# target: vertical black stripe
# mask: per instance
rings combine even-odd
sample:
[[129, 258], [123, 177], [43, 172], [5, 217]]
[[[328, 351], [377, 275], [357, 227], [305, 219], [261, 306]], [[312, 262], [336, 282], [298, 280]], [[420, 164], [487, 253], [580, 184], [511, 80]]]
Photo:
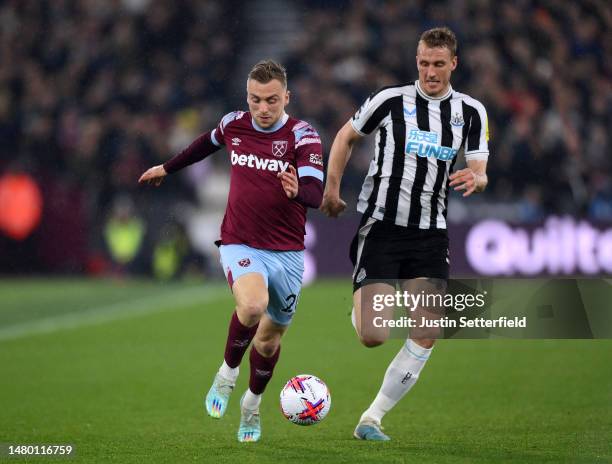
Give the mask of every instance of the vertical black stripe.
[[391, 100], [392, 99], [388, 99], [381, 104], [373, 113], [370, 117], [364, 124], [360, 130], [365, 134], [370, 134], [380, 123], [387, 115], [389, 112]]
[[[437, 173], [432, 195], [431, 202], [430, 229], [437, 229], [438, 201], [440, 192], [446, 173], [447, 161], [437, 160]], [[444, 147], [452, 147], [453, 137], [451, 123], [450, 125], [451, 112], [450, 97], [440, 103], [440, 113], [442, 134], [441, 141], [441, 145]]]
[[464, 142], [466, 137], [466, 126], [468, 126], [467, 136], [466, 151], [478, 150], [480, 146], [481, 123], [480, 116], [475, 108], [468, 105], [464, 102], [462, 102], [464, 117], [466, 124], [464, 127]]
[[[464, 124], [462, 132], [462, 139], [461, 144], [459, 149], [467, 146], [467, 141], [470, 124], [473, 108], [469, 106], [464, 102], [462, 100], [462, 109]], [[443, 215], [446, 221], [447, 214], [448, 208], [448, 201], [450, 194], [450, 185], [449, 187], [450, 180], [450, 176], [453, 172], [454, 166], [457, 158], [456, 156], [453, 160], [449, 169], [449, 176], [446, 183], [446, 196], [444, 202], [444, 210]]]
[[449, 170], [449, 177], [447, 177], [446, 186], [446, 195], [444, 201], [444, 207], [443, 216], [446, 222], [447, 213], [448, 209], [448, 200], [450, 193], [449, 191], [450, 187], [449, 185], [450, 181], [450, 174], [452, 174], [455, 163], [457, 159], [457, 156], [455, 156], [452, 161]]
[[[408, 225], [414, 225], [419, 226], [422, 209], [420, 199], [426, 179], [428, 158], [415, 155], [408, 156], [415, 156], [417, 165], [410, 198], [410, 210], [409, 214]], [[429, 125], [428, 102], [417, 93], [416, 96], [416, 102], [417, 122], [419, 130], [426, 131], [430, 130]]]
[[462, 138], [461, 147], [467, 147], [467, 141], [468, 133], [471, 121], [472, 107], [468, 106], [465, 102], [462, 101], [462, 109], [464, 124], [462, 132]]
[[368, 199], [368, 207], [364, 213], [364, 217], [369, 217], [373, 214], [376, 204], [376, 200], [378, 195], [378, 191], [380, 186], [382, 170], [384, 158], [384, 148], [386, 144], [387, 131], [385, 127], [381, 127], [379, 132], [380, 134], [378, 147], [377, 170], [373, 177], [373, 183], [374, 181], [373, 189]]
[[391, 175], [385, 201], [385, 210], [384, 219], [395, 223], [397, 211], [406, 155], [405, 150], [406, 122], [405, 122], [403, 108], [403, 96], [398, 96], [391, 99], [391, 108], [392, 128], [394, 144], [394, 150]]

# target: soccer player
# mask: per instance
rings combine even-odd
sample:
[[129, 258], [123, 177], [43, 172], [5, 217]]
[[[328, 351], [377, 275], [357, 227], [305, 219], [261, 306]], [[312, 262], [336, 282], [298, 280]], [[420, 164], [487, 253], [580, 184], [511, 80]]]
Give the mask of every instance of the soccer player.
[[[448, 242], [446, 216], [449, 186], [462, 192], [464, 197], [484, 190], [487, 184], [488, 134], [486, 113], [482, 104], [469, 96], [455, 91], [450, 84], [451, 75], [457, 66], [456, 37], [449, 28], [434, 28], [423, 33], [418, 43], [416, 61], [419, 79], [412, 83], [383, 88], [369, 97], [349, 122], [344, 125], [337, 134], [330, 153], [327, 180], [321, 209], [329, 216], [336, 217], [347, 207], [339, 194], [341, 178], [355, 141], [376, 132], [376, 149], [359, 197], [357, 209], [364, 215], [351, 247], [351, 256], [354, 266], [353, 322], [362, 343], [369, 347], [378, 346], [386, 340], [390, 331], [373, 327], [372, 295], [396, 292], [389, 280], [398, 281], [402, 290], [411, 291], [445, 292], [449, 273]], [[431, 353], [436, 338], [424, 332], [412, 331], [409, 337], [387, 369], [380, 390], [371, 405], [362, 415], [354, 432], [357, 439], [385, 441], [390, 439], [381, 429], [381, 419], [414, 385]], [[453, 172], [457, 153], [463, 147], [467, 168]]]
[[143, 174], [139, 181], [159, 185], [165, 176], [203, 159], [225, 146], [231, 163], [231, 179], [227, 207], [221, 227], [219, 246], [222, 266], [234, 297], [236, 306], [230, 322], [223, 360], [205, 400], [205, 408], [212, 418], [222, 418], [239, 373], [239, 365], [251, 342], [249, 387], [240, 400], [241, 418], [237, 437], [240, 442], [258, 441], [261, 436], [259, 409], [262, 395], [271, 377], [280, 354], [280, 340], [293, 318], [299, 297], [303, 273], [306, 208], [318, 208], [321, 202], [323, 187], [323, 161], [320, 137], [312, 126], [284, 113], [290, 97], [285, 68], [273, 60], [258, 62], [249, 73], [247, 81], [248, 112], [236, 111], [224, 116], [216, 128], [199, 136], [190, 146], [162, 165], [152, 167]]

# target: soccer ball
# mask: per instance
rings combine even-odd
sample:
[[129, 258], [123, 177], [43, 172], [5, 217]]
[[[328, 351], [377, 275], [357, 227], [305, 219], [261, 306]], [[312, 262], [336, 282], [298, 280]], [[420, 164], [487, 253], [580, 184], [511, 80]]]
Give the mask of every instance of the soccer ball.
[[289, 380], [281, 391], [280, 398], [281, 411], [286, 418], [293, 423], [299, 425], [313, 425], [318, 423], [325, 418], [329, 411], [331, 406], [331, 397], [328, 389], [325, 383], [315, 376], [304, 374], [293, 377]]

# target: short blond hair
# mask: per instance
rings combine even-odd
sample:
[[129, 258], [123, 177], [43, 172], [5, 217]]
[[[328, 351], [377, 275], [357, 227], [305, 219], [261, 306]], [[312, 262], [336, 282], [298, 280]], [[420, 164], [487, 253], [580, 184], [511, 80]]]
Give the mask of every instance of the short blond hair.
[[451, 53], [451, 57], [455, 57], [457, 50], [457, 42], [456, 37], [453, 31], [446, 27], [437, 27], [423, 32], [418, 43], [422, 42], [430, 48], [439, 47], [445, 47], [449, 49]]
[[275, 79], [281, 82], [282, 86], [287, 88], [287, 76], [285, 67], [279, 63], [269, 59], [267, 60], [263, 60], [254, 65], [248, 75], [248, 79], [253, 80], [265, 84]]

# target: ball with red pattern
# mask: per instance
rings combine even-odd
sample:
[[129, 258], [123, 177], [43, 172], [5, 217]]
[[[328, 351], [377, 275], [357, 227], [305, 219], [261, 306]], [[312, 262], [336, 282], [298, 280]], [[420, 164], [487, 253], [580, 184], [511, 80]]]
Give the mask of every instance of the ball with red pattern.
[[298, 425], [313, 425], [318, 423], [325, 418], [328, 413], [331, 406], [331, 397], [328, 389], [325, 383], [317, 377], [312, 375], [303, 374], [294, 377], [289, 380], [283, 388], [280, 395], [280, 404], [283, 415], [291, 422]]

